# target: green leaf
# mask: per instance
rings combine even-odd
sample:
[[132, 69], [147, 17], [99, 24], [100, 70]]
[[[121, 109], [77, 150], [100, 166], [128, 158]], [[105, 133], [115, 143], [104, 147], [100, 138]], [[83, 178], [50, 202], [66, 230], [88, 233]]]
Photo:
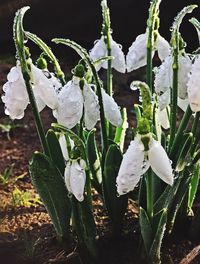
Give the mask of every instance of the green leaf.
[[34, 186], [37, 190], [50, 216], [59, 239], [67, 239], [69, 236], [69, 230], [70, 226], [69, 226], [71, 214], [71, 206], [66, 187], [63, 179], [58, 169], [54, 166], [52, 162], [48, 157], [41, 153], [37, 152], [38, 153], [34, 153], [29, 165], [32, 181]]
[[200, 164], [196, 164], [198, 165], [194, 166], [194, 170], [193, 175], [191, 179], [189, 190], [189, 193], [188, 206], [191, 211], [192, 207], [197, 191], [199, 183], [200, 171]]
[[[156, 264], [160, 263], [160, 253], [162, 241], [163, 239], [166, 226], [167, 218], [167, 211], [165, 207], [156, 217], [160, 218], [158, 224], [156, 223], [157, 231], [156, 231], [154, 239], [149, 252], [149, 256], [152, 264]], [[157, 223], [158, 219], [156, 219], [156, 221]]]
[[182, 144], [180, 152], [178, 156], [178, 160], [176, 166], [176, 171], [179, 172], [183, 170], [184, 170], [184, 169], [188, 162], [188, 155], [190, 151], [193, 141], [193, 134], [191, 133], [187, 133], [187, 134], [183, 136], [185, 136], [184, 140], [185, 138], [183, 145]]
[[103, 178], [103, 186], [105, 203], [108, 211], [109, 216], [113, 224], [114, 232], [120, 232], [122, 226], [122, 222], [127, 206], [128, 199], [127, 195], [123, 195], [119, 197], [118, 198], [117, 193], [116, 180], [121, 163], [122, 159], [122, 154], [118, 146], [116, 145], [111, 145], [108, 150], [106, 154], [104, 167]]
[[141, 207], [140, 208], [140, 213], [139, 220], [141, 231], [142, 236], [144, 244], [147, 254], [148, 256], [153, 240], [153, 232], [151, 224], [148, 216], [145, 210]]
[[91, 182], [95, 189], [101, 194], [102, 194], [102, 171], [101, 167], [100, 156], [96, 145], [95, 136], [95, 130], [91, 130], [93, 131], [90, 131], [87, 138], [86, 147], [86, 151], [90, 169], [92, 176]]
[[72, 197], [72, 202], [73, 220], [73, 224], [77, 234], [79, 242], [94, 260], [97, 256], [96, 231], [96, 227], [94, 219], [93, 212], [91, 196], [91, 192], [90, 179], [88, 171], [86, 171], [86, 179], [87, 177], [86, 186], [86, 191], [84, 196], [84, 200], [81, 202], [77, 201], [75, 197]]
[[65, 163], [62, 152], [58, 139], [55, 133], [51, 128], [47, 133], [46, 138], [49, 146], [51, 157], [55, 166], [58, 168], [62, 176], [64, 176], [65, 167]]
[[168, 210], [168, 230], [170, 234], [172, 230], [174, 225], [177, 214], [178, 211], [182, 203], [187, 192], [188, 192], [189, 184], [191, 178], [191, 174], [188, 168], [184, 170], [182, 179], [179, 185], [176, 193], [173, 198], [172, 203], [170, 206], [170, 208]]

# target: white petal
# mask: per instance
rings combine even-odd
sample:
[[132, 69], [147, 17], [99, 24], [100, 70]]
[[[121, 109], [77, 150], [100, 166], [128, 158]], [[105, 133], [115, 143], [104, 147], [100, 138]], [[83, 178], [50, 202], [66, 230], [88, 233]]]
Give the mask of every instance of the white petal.
[[[94, 47], [91, 49], [89, 54], [93, 61], [95, 61], [101, 58], [101, 57], [105, 57], [107, 55], [107, 51], [106, 46], [104, 42], [103, 35], [100, 40], [95, 41]], [[104, 62], [102, 63], [95, 67], [98, 71], [102, 66], [106, 67], [107, 62]]]
[[185, 100], [178, 98], [178, 107], [181, 109], [185, 112], [189, 104], [189, 103], [188, 99], [183, 99]]
[[92, 89], [90, 85], [85, 84], [83, 89], [84, 105], [84, 120], [86, 128], [89, 130], [93, 129], [99, 119], [100, 115], [99, 108], [99, 104], [98, 97]]
[[164, 59], [170, 55], [170, 46], [168, 42], [169, 41], [167, 41], [159, 34], [158, 33], [156, 44], [156, 50], [158, 51], [158, 55], [161, 61], [165, 60]]
[[103, 88], [102, 89], [102, 96], [104, 108], [105, 116], [108, 121], [113, 125], [117, 127], [122, 125], [122, 119], [121, 115], [120, 110], [117, 104], [112, 97], [107, 94]]
[[189, 74], [191, 70], [192, 66], [192, 62], [189, 56], [187, 55], [183, 56], [180, 56], [179, 58], [179, 62], [178, 79], [178, 96], [182, 99], [186, 99], [187, 97], [187, 85], [189, 78]]
[[158, 97], [158, 104], [159, 108], [161, 111], [167, 107], [170, 103], [170, 90], [169, 88], [166, 92], [159, 96]]
[[84, 191], [86, 179], [85, 167], [85, 163], [82, 159], [81, 161], [73, 160], [72, 162], [71, 169], [70, 180], [70, 184], [71, 190], [73, 194], [76, 198], [80, 202], [84, 200]]
[[160, 93], [164, 93], [169, 90], [172, 84], [172, 75], [173, 77], [172, 68], [172, 58], [173, 57], [169, 56], [165, 58], [165, 59], [159, 67], [154, 70], [155, 72], [155, 78], [154, 82], [155, 90], [158, 95], [160, 95]]
[[127, 193], [133, 190], [139, 181], [141, 176], [142, 175], [148, 170], [149, 166], [148, 162], [145, 161], [144, 154], [144, 147], [141, 141], [137, 139], [135, 139], [135, 140], [131, 142], [127, 151], [124, 155], [123, 158], [118, 174], [116, 181], [117, 185], [117, 191], [119, 195], [122, 195]]
[[191, 73], [189, 77], [187, 92], [188, 92], [188, 97], [191, 109], [195, 112], [199, 112], [200, 110], [200, 57], [197, 57], [197, 58], [192, 66]]
[[165, 108], [161, 111], [162, 110], [158, 109], [158, 118], [161, 126], [165, 129], [169, 129], [170, 127], [169, 116], [168, 118], [167, 108]]
[[153, 139], [152, 143], [148, 152], [148, 157], [151, 167], [155, 174], [159, 177], [165, 182], [170, 185], [173, 185], [173, 173], [171, 163], [167, 155], [167, 154], [161, 144], [157, 141]]
[[122, 50], [122, 47], [112, 39], [111, 40], [111, 50], [112, 48], [111, 55], [115, 58], [112, 61], [112, 67], [119, 72], [124, 73], [125, 73], [126, 69], [125, 55], [124, 54]]
[[31, 69], [33, 81], [33, 89], [35, 96], [36, 96], [40, 97], [45, 104], [52, 109], [54, 109], [56, 108], [58, 103], [58, 99], [53, 84], [50, 79], [48, 79], [45, 75], [42, 70], [38, 69], [35, 65], [31, 64]]
[[71, 161], [68, 161], [66, 166], [65, 169], [64, 175], [65, 183], [66, 186], [68, 191], [71, 193], [72, 193], [72, 191], [70, 183], [71, 169]]
[[147, 41], [147, 33], [145, 33], [138, 36], [129, 49], [128, 53], [126, 57], [127, 71], [130, 72], [146, 65], [147, 59], [147, 47], [146, 49]]
[[57, 119], [58, 123], [63, 125], [70, 129], [74, 127], [80, 120], [82, 116], [83, 110], [83, 98], [82, 93], [78, 84], [74, 84], [73, 81], [68, 83], [63, 87], [58, 96], [58, 106], [56, 110], [54, 111], [54, 115]]
[[5, 114], [10, 116], [11, 119], [19, 119], [23, 118], [24, 114], [24, 110], [25, 110], [29, 102], [28, 95], [24, 81], [21, 71], [21, 69], [18, 65], [17, 67], [13, 67], [10, 71], [7, 78], [8, 78], [8, 82], [4, 84], [3, 89], [3, 91], [6, 93], [1, 97], [3, 102], [5, 105]]
[[59, 141], [63, 156], [66, 161], [70, 160], [69, 159], [69, 155], [67, 147], [66, 139], [64, 134], [61, 134], [59, 138]]

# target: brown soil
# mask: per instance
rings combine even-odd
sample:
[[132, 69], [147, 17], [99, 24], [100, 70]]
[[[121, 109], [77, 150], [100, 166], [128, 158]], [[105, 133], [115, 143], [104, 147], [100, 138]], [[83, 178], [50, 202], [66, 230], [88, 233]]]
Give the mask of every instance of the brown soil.
[[[73, 245], [68, 245], [65, 250], [57, 243], [54, 230], [50, 219], [43, 205], [33, 199], [38, 198], [37, 194], [32, 185], [28, 170], [28, 162], [33, 152], [40, 149], [40, 146], [30, 108], [28, 109], [23, 119], [14, 123], [22, 125], [11, 131], [9, 140], [7, 133], [0, 131], [0, 174], [10, 165], [14, 164], [12, 176], [7, 185], [0, 185], [0, 263], [4, 264], [14, 264], [35, 263], [39, 264], [52, 263], [59, 263], [78, 264], [84, 263], [80, 257], [80, 253], [77, 247], [76, 240]], [[135, 231], [133, 228], [137, 215], [137, 209], [131, 202], [126, 215], [124, 232], [123, 236], [117, 241], [113, 242], [110, 236], [109, 224], [105, 209], [97, 194], [93, 191], [94, 201], [94, 213], [100, 238], [101, 250], [101, 263], [110, 264], [138, 264], [143, 262], [134, 259], [138, 249]], [[196, 246], [182, 235], [178, 234], [166, 241], [163, 247], [163, 264], [177, 263]], [[121, 92], [115, 87], [116, 92], [115, 95], [121, 106], [127, 106], [129, 111], [130, 123], [134, 125], [133, 115], [131, 111], [135, 99], [132, 93], [127, 89], [133, 76], [128, 75], [126, 79], [122, 79], [119, 74], [116, 81], [125, 89]], [[17, 188], [22, 192], [29, 192], [33, 202], [33, 206], [21, 206], [13, 203], [12, 193]], [[50, 110], [46, 109], [42, 113], [42, 119], [44, 123], [45, 129], [49, 128], [53, 118]], [[0, 69], [0, 86], [6, 81], [6, 75], [11, 65], [3, 65]], [[3, 105], [0, 103], [0, 115], [1, 119], [0, 123], [8, 123], [8, 119], [3, 112]], [[191, 264], [200, 263], [200, 258], [197, 257]], [[20, 175], [23, 175], [18, 179], [16, 177]]]

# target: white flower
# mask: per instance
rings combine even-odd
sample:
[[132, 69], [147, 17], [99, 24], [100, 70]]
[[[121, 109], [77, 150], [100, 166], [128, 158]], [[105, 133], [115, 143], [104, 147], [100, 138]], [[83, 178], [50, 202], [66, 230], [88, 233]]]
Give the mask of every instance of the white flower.
[[188, 97], [190, 106], [193, 112], [199, 112], [200, 110], [200, 57], [197, 57], [197, 58], [192, 66], [191, 73], [189, 76], [189, 80], [187, 86]]
[[107, 94], [103, 88], [102, 89], [102, 95], [104, 110], [106, 119], [113, 125], [117, 127], [121, 126], [122, 122], [122, 118], [121, 115], [120, 110], [117, 104], [112, 97]]
[[80, 121], [83, 114], [83, 106], [84, 108], [84, 119], [87, 130], [91, 130], [95, 126], [99, 118], [99, 108], [98, 97], [94, 92], [89, 84], [85, 84], [83, 88], [83, 92], [82, 93], [79, 83], [81, 79], [77, 77], [73, 77], [72, 81], [69, 81], [62, 89], [58, 95], [58, 105], [57, 109], [53, 113], [59, 123], [65, 126], [70, 129], [72, 128]]
[[86, 180], [86, 175], [85, 171], [86, 165], [84, 160], [82, 159], [78, 160], [74, 160], [68, 161], [65, 170], [65, 183], [68, 190], [71, 193], [75, 196], [78, 201], [82, 202], [84, 199], [84, 191]]
[[24, 114], [24, 110], [26, 109], [29, 102], [29, 100], [25, 85], [20, 68], [19, 66], [11, 68], [11, 69], [7, 77], [7, 81], [3, 86], [3, 90], [6, 94], [2, 96], [2, 100], [5, 105], [5, 114], [10, 116], [11, 119], [19, 119], [23, 118]]
[[57, 107], [58, 101], [56, 93], [56, 91], [54, 88], [55, 83], [55, 79], [53, 79], [53, 83], [52, 84], [51, 79], [48, 79], [45, 75], [42, 70], [38, 69], [35, 65], [31, 64], [31, 71], [33, 80], [33, 88], [34, 92], [49, 108], [54, 109]]
[[149, 145], [149, 150], [144, 152], [144, 146], [142, 142], [139, 137], [136, 137], [131, 143], [127, 151], [124, 155], [118, 174], [116, 181], [117, 185], [117, 191], [119, 195], [125, 194], [133, 190], [139, 181], [141, 176], [147, 171], [150, 166], [156, 175], [169, 185], [173, 185], [173, 174], [172, 170], [171, 163], [164, 149], [158, 141], [151, 139], [151, 143]]
[[[79, 83], [81, 79], [77, 77], [73, 77], [72, 81], [68, 82], [62, 89], [58, 96], [58, 101], [59, 103], [57, 108], [54, 112], [54, 115], [57, 119], [58, 123], [63, 125], [70, 129], [74, 127], [80, 120], [84, 113], [84, 120], [86, 128], [90, 130], [95, 126], [100, 117], [98, 97], [92, 89], [93, 85], [85, 84], [82, 92]], [[110, 96], [102, 89], [102, 97], [106, 119], [112, 124], [116, 126], [120, 126], [122, 122], [121, 114], [118, 106], [112, 97]]]
[[[168, 56], [159, 67], [155, 69], [155, 82], [154, 80], [155, 89], [156, 93], [161, 94], [159, 93], [164, 93], [172, 87], [173, 81], [173, 74], [172, 65], [173, 61], [171, 56]], [[188, 55], [182, 56], [184, 55], [180, 55], [179, 58], [178, 80], [178, 94], [179, 98], [183, 99], [187, 98], [187, 83], [189, 78], [188, 75], [191, 69], [192, 65], [191, 59]]]
[[[130, 72], [146, 65], [147, 61], [147, 31], [146, 33], [139, 35], [136, 39], [132, 44], [126, 57], [127, 71]], [[155, 50], [159, 51], [158, 52], [158, 55], [162, 62], [170, 53], [170, 46], [168, 42], [162, 37], [158, 33], [157, 39], [155, 45]], [[153, 57], [155, 52], [153, 50], [152, 57]]]
[[[112, 63], [112, 67], [119, 72], [124, 73], [125, 73], [126, 67], [125, 61], [125, 57], [122, 50], [121, 46], [114, 41], [111, 36], [111, 56], [113, 56]], [[104, 41], [104, 37], [102, 35], [101, 39], [95, 42], [94, 46], [90, 52], [90, 57], [91, 57], [94, 62], [102, 57], [108, 56], [107, 55], [107, 49], [106, 45]], [[107, 60], [96, 67], [98, 71], [101, 67], [107, 69]]]
[[[7, 77], [7, 81], [4, 85], [2, 90], [6, 93], [2, 96], [2, 100], [5, 105], [5, 114], [10, 116], [11, 119], [21, 119], [24, 115], [24, 111], [29, 103], [29, 99], [24, 80], [22, 75], [21, 68], [18, 61], [17, 66], [13, 67], [10, 71]], [[55, 85], [55, 79], [52, 83], [52, 79], [46, 77], [42, 70], [39, 69], [31, 63], [29, 64], [31, 65], [32, 83], [33, 91], [39, 111], [43, 111], [41, 110], [47, 105], [53, 109], [57, 106], [57, 98], [56, 93], [54, 89]], [[57, 80], [57, 85], [59, 83]]]
[[145, 159], [144, 147], [141, 141], [137, 138], [135, 140], [131, 141], [131, 142], [127, 151], [124, 155], [123, 158], [118, 174], [116, 181], [117, 185], [117, 191], [119, 195], [122, 195], [127, 193], [133, 190], [139, 181], [141, 176], [147, 171], [149, 167], [149, 163]]

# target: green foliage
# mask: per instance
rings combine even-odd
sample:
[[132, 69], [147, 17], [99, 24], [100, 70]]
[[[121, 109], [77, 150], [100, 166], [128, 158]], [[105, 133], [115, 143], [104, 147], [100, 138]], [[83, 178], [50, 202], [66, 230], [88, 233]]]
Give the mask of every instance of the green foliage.
[[9, 184], [9, 182], [13, 179], [11, 178], [13, 173], [14, 164], [11, 164], [11, 165], [4, 169], [5, 170], [1, 173], [0, 174], [0, 183], [1, 185], [5, 185]]
[[30, 162], [30, 170], [32, 181], [40, 196], [50, 216], [54, 226], [56, 230], [57, 235], [59, 239], [69, 239], [69, 223], [71, 215], [71, 207], [69, 198], [67, 190], [65, 186], [63, 178], [59, 171], [48, 157], [41, 153], [34, 153], [34, 154]]
[[116, 235], [119, 235], [122, 227], [122, 223], [124, 215], [126, 211], [128, 200], [127, 194], [119, 197], [117, 195], [116, 180], [121, 163], [122, 159], [122, 154], [118, 146], [116, 145], [110, 145], [110, 146], [106, 154], [104, 167], [103, 178], [103, 186], [105, 203], [108, 211], [109, 216], [113, 224], [113, 230]]
[[16, 187], [15, 188], [12, 193], [12, 202], [13, 206], [21, 206], [28, 207], [33, 206], [35, 207], [39, 205], [40, 204], [42, 204], [39, 198], [36, 197], [28, 191], [22, 191]]
[[97, 148], [95, 137], [95, 130], [91, 130], [93, 131], [90, 131], [87, 138], [86, 147], [87, 156], [90, 170], [92, 175], [91, 182], [93, 186], [98, 192], [98, 193], [102, 194], [102, 170], [101, 165], [100, 154]]

